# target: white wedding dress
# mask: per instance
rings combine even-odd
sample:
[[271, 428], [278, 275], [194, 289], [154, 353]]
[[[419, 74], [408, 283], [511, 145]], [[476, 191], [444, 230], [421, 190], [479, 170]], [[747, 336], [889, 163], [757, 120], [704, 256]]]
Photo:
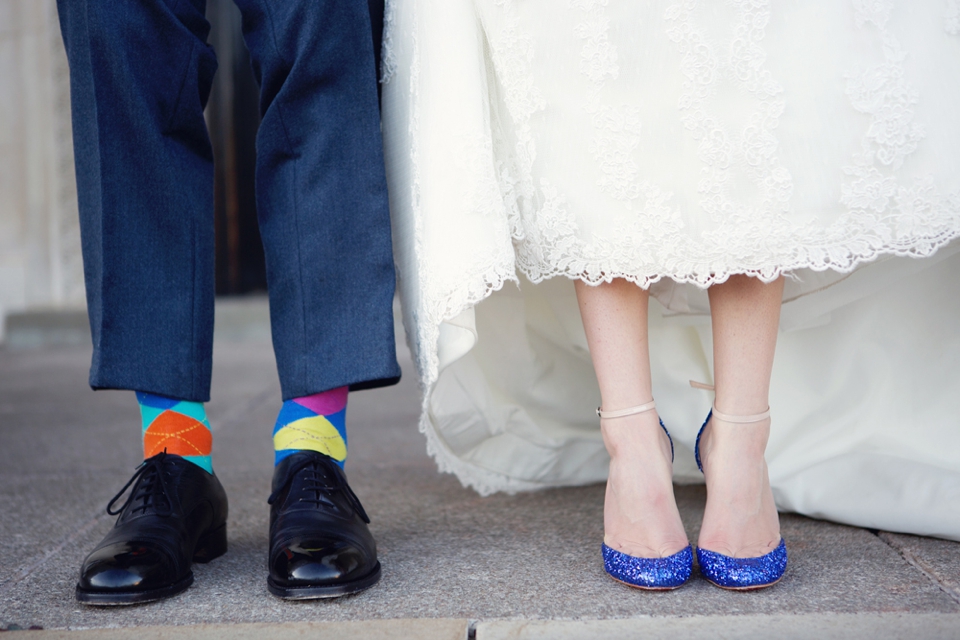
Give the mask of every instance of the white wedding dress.
[[688, 386], [689, 378], [709, 382], [712, 368], [707, 287], [737, 273], [788, 278], [771, 393], [773, 424], [767, 458], [779, 508], [861, 526], [960, 539], [960, 240], [960, 70], [960, 0], [388, 0], [383, 69], [383, 119], [403, 315], [424, 391], [421, 428], [440, 467], [483, 494], [603, 481], [608, 463], [594, 412], [600, 397], [578, 313], [572, 279], [596, 283], [620, 276], [650, 289], [659, 303], [651, 305], [652, 364], [657, 408], [677, 443], [676, 481], [699, 482], [691, 446], [713, 398]]

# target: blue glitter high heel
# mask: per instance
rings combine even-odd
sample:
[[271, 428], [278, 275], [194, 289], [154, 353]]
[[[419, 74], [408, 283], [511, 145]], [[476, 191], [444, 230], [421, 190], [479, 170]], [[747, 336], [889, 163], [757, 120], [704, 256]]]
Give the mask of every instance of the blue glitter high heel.
[[[695, 549], [701, 573], [709, 582], [724, 589], [745, 591], [768, 587], [779, 581], [785, 573], [788, 558], [785, 543], [781, 537], [779, 545], [772, 551], [760, 557], [744, 558], [737, 558], [700, 548]], [[770, 417], [769, 407], [764, 413], [745, 416], [734, 416], [719, 412], [714, 405], [701, 427], [696, 439], [695, 456], [699, 470], [703, 472], [699, 449], [701, 437], [706, 426], [714, 415], [719, 419], [736, 424], [749, 424], [763, 421]], [[691, 381], [691, 387], [713, 390], [712, 386], [705, 385]]]
[[[616, 550], [603, 543], [601, 548], [606, 572], [615, 580], [633, 588], [648, 590], [671, 590], [682, 586], [689, 578], [692, 572], [693, 554], [692, 549], [689, 545], [677, 553], [664, 558], [645, 558], [632, 556]], [[605, 411], [598, 407], [597, 414], [601, 419], [610, 419], [624, 417], [641, 413], [655, 409], [654, 401], [645, 404], [617, 411]], [[674, 447], [672, 439], [661, 418], [658, 423], [667, 435], [671, 448], [671, 462], [674, 455]]]

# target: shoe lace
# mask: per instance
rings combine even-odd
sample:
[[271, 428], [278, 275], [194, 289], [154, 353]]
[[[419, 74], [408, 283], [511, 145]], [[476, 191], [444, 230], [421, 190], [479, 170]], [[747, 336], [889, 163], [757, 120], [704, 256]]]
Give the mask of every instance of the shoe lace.
[[[135, 473], [119, 492], [110, 501], [107, 506], [107, 514], [114, 516], [118, 515], [126, 510], [130, 504], [134, 504], [133, 513], [145, 513], [147, 509], [153, 507], [158, 515], [168, 516], [172, 513], [169, 488], [166, 483], [162, 468], [167, 457], [166, 449], [159, 454], [141, 463], [136, 469]], [[128, 496], [122, 506], [117, 509], [112, 508], [124, 494], [138, 479], [140, 480]]]
[[358, 513], [365, 523], [371, 523], [369, 518], [358, 498], [348, 484], [343, 474], [334, 472], [322, 473], [320, 464], [314, 460], [307, 459], [300, 462], [290, 471], [284, 484], [271, 494], [268, 499], [268, 504], [272, 505], [288, 488], [296, 476], [301, 473], [304, 481], [303, 491], [309, 495], [299, 497], [300, 501], [319, 505], [331, 502], [327, 496], [341, 491], [353, 509]]

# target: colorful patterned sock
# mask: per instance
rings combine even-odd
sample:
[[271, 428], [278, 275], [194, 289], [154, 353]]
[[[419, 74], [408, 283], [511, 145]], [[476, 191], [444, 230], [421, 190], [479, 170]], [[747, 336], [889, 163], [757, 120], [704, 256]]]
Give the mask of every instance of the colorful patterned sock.
[[273, 435], [275, 454], [275, 464], [299, 450], [310, 450], [322, 453], [332, 458], [342, 467], [347, 455], [347, 439], [345, 422], [348, 388], [346, 386], [325, 392], [285, 401], [278, 416]]
[[211, 457], [212, 443], [212, 432], [202, 403], [183, 401], [137, 391], [136, 395], [141, 411], [143, 432], [144, 460], [164, 451], [170, 454], [177, 454], [213, 474]]

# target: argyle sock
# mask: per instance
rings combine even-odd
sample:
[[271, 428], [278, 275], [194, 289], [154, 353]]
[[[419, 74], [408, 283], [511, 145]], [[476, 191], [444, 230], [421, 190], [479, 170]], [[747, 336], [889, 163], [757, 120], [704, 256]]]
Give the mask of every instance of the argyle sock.
[[141, 411], [143, 434], [144, 460], [165, 451], [169, 454], [177, 454], [213, 474], [211, 457], [212, 443], [212, 433], [202, 403], [184, 401], [137, 391], [136, 395]]
[[310, 450], [322, 453], [332, 458], [342, 467], [347, 454], [347, 440], [345, 422], [348, 388], [345, 386], [318, 394], [297, 398], [284, 402], [277, 419], [273, 434], [275, 454], [275, 464], [299, 450]]

